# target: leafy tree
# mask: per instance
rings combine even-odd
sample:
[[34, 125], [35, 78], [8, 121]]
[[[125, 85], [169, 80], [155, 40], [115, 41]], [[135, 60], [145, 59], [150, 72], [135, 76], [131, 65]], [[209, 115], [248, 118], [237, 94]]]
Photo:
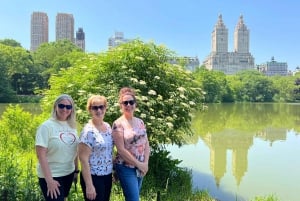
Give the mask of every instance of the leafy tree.
[[13, 47], [22, 47], [20, 43], [12, 39], [3, 39], [5, 40], [0, 40], [0, 42], [1, 44]]
[[232, 88], [235, 88], [236, 96], [238, 101], [261, 102], [268, 102], [273, 101], [273, 97], [276, 92], [276, 91], [271, 80], [270, 79], [259, 72], [254, 70], [249, 70], [245, 71], [242, 71], [236, 74], [236, 79], [240, 81], [241, 85], [238, 85], [238, 89], [236, 86], [232, 86]]
[[50, 81], [51, 89], [45, 92], [44, 107], [49, 107], [49, 105], [58, 94], [63, 93], [69, 93], [75, 100], [79, 110], [78, 117], [81, 124], [86, 123], [88, 116], [85, 107], [87, 99], [91, 94], [101, 94], [106, 96], [110, 104], [105, 119], [111, 123], [120, 115], [118, 101], [118, 92], [121, 87], [128, 86], [135, 88], [137, 93], [138, 103], [137, 115], [141, 117], [146, 123], [150, 142], [153, 149], [159, 149], [164, 144], [169, 143], [182, 144], [184, 135], [193, 133], [190, 129], [191, 113], [202, 102], [203, 98], [202, 91], [198, 87], [199, 85], [188, 71], [184, 70], [182, 66], [168, 64], [168, 58], [172, 55], [171, 51], [163, 47], [150, 43], [146, 44], [138, 40], [134, 40], [99, 55], [87, 54], [79, 60], [69, 59], [74, 61], [73, 66], [67, 69], [63, 69], [56, 75], [51, 76]]
[[200, 83], [201, 88], [205, 91], [205, 102], [215, 103], [218, 102], [232, 102], [233, 100], [231, 89], [230, 89], [226, 79], [226, 75], [223, 73], [219, 71], [211, 71], [207, 70], [203, 65], [202, 67], [197, 69], [194, 74], [195, 74], [195, 77]]
[[67, 59], [68, 58], [66, 55], [72, 52], [82, 52], [82, 50], [77, 46], [75, 44], [68, 40], [59, 40], [59, 41], [41, 44], [38, 48], [33, 54], [33, 58], [35, 62], [35, 64], [41, 73], [41, 71], [46, 71], [43, 73], [57, 73], [60, 69], [61, 68], [65, 68], [70, 66], [70, 64]]
[[81, 49], [69, 40], [61, 40], [56, 42], [46, 43], [41, 44], [35, 52], [33, 52], [34, 68], [35, 66], [36, 71], [43, 79], [42, 85], [41, 85], [39, 89], [43, 89], [48, 88], [48, 80], [51, 75], [51, 74], [55, 74], [60, 71], [61, 68], [67, 68], [71, 66], [71, 62], [68, 59], [73, 57], [67, 56], [70, 54], [79, 53], [83, 53]]
[[278, 102], [290, 102], [295, 101], [297, 92], [297, 84], [296, 86], [297, 80], [298, 79], [293, 76], [273, 76], [275, 77], [271, 77], [271, 79], [273, 83], [275, 89], [277, 90], [275, 95], [274, 96], [274, 100]]
[[32, 59], [30, 53], [21, 47], [16, 47], [5, 45], [1, 43], [0, 44], [0, 63], [1, 77], [0, 98], [0, 102], [14, 102], [15, 97], [15, 92], [17, 92], [17, 83], [15, 83], [13, 78], [15, 74], [23, 74], [24, 76], [32, 70], [33, 64]]

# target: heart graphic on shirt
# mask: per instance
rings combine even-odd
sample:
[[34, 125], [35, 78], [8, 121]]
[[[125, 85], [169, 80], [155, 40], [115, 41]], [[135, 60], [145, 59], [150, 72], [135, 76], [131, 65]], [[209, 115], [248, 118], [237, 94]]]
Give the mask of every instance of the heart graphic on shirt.
[[61, 141], [65, 143], [65, 144], [69, 144], [69, 145], [73, 144], [76, 140], [75, 134], [73, 133], [68, 132], [66, 133], [62, 132], [61, 134], [60, 132], [60, 137]]

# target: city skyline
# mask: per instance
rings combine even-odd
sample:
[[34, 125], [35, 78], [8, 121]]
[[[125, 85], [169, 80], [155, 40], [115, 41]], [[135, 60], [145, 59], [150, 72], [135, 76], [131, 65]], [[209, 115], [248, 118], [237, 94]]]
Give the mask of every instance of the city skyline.
[[300, 3], [288, 0], [283, 3], [278, 3], [270, 0], [260, 1], [256, 0], [249, 2], [240, 0], [214, 1], [205, 1], [190, 0], [188, 4], [184, 1], [163, 2], [156, 0], [150, 2], [134, 0], [125, 3], [119, 0], [100, 1], [89, 3], [78, 0], [67, 0], [62, 2], [57, 0], [46, 2], [31, 0], [20, 2], [16, 0], [4, 1], [0, 9], [0, 22], [1, 26], [0, 39], [13, 39], [20, 43], [26, 49], [30, 50], [30, 15], [34, 12], [44, 12], [48, 14], [49, 22], [49, 42], [55, 41], [55, 16], [59, 13], [69, 13], [74, 15], [74, 29], [83, 28], [85, 35], [85, 44], [86, 52], [100, 52], [108, 50], [108, 40], [117, 31], [123, 32], [125, 38], [132, 39], [138, 38], [146, 42], [152, 41], [159, 45], [163, 45], [176, 52], [180, 56], [199, 57], [200, 64], [211, 51], [211, 33], [221, 13], [229, 32], [228, 51], [234, 51], [233, 36], [234, 29], [241, 15], [243, 15], [245, 23], [250, 31], [250, 52], [255, 59], [256, 65], [268, 62], [274, 57], [275, 61], [288, 63], [289, 70], [294, 70], [300, 63], [298, 56], [300, 48], [300, 31], [298, 10]]

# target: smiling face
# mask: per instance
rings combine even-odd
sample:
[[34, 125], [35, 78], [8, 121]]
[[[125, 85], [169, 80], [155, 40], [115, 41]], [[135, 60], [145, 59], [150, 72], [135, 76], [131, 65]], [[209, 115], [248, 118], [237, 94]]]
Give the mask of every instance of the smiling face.
[[92, 100], [91, 103], [89, 107], [89, 111], [92, 116], [93, 119], [102, 119], [102, 121], [106, 112], [107, 105], [105, 100], [100, 98], [96, 98]]
[[133, 96], [128, 94], [127, 94], [123, 96], [122, 96], [120, 104], [121, 109], [124, 115], [133, 115], [134, 111], [136, 107], [136, 102]]
[[57, 103], [56, 108], [56, 115], [58, 120], [62, 121], [66, 121], [71, 113], [72, 111], [72, 107], [73, 107], [71, 102], [69, 100], [65, 99], [61, 100], [61, 101]]

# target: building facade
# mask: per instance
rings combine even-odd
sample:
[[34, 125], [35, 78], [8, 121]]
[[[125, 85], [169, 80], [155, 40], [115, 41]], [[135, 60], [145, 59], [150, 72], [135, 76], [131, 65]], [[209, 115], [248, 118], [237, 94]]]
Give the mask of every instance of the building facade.
[[49, 32], [48, 17], [46, 13], [40, 12], [33, 12], [31, 15], [31, 35], [30, 33], [31, 39], [31, 44], [30, 49], [31, 51], [35, 51], [42, 43], [48, 43], [49, 39]]
[[273, 76], [277, 75], [284, 76], [290, 75], [288, 73], [288, 66], [286, 62], [279, 62], [275, 61], [274, 57], [272, 57], [270, 62], [267, 62], [263, 64], [259, 65], [258, 66], [258, 70], [267, 76]]
[[85, 50], [85, 34], [83, 30], [83, 28], [79, 28], [77, 32], [76, 33], [76, 38], [75, 42], [78, 47], [80, 47], [84, 52]]
[[211, 52], [204, 61], [203, 64], [207, 69], [212, 70], [217, 70], [225, 73], [226, 74], [234, 74], [242, 70], [246, 70], [255, 69], [255, 65], [254, 58], [249, 51], [249, 31], [243, 21], [243, 16], [240, 16], [239, 20], [235, 28], [234, 37], [234, 52], [228, 52], [228, 30], [223, 21], [222, 16], [220, 14], [217, 22], [212, 33]]
[[186, 57], [176, 57], [169, 59], [169, 61], [168, 62], [172, 64], [176, 64], [183, 65], [186, 69], [190, 71], [194, 71], [198, 68], [200, 67], [200, 63], [198, 57], [190, 57], [184, 56]]
[[110, 49], [114, 47], [118, 46], [124, 43], [126, 43], [130, 41], [129, 39], [125, 39], [124, 37], [124, 33], [122, 32], [115, 32], [115, 35], [114, 36], [109, 38], [108, 41], [108, 48]]
[[74, 43], [74, 19], [72, 14], [62, 13], [58, 13], [56, 17], [56, 41], [67, 39]]

